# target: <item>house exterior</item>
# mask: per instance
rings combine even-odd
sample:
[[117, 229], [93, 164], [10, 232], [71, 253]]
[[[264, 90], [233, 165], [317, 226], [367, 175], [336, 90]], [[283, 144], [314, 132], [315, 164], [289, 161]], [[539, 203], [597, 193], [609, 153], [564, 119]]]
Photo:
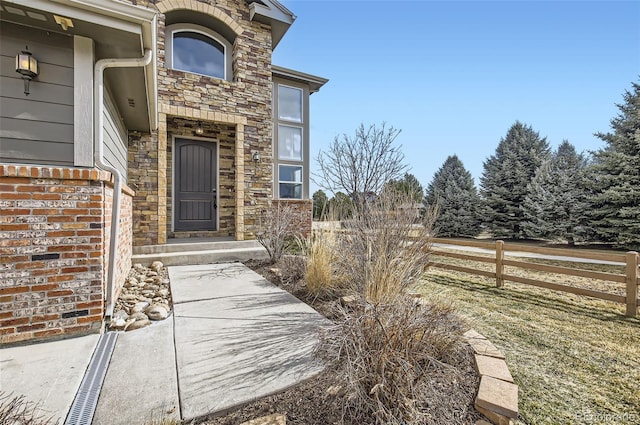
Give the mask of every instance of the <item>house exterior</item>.
[[[197, 242], [199, 238], [222, 237], [238, 240], [254, 239], [260, 215], [275, 202], [292, 204], [300, 216], [297, 224], [303, 232], [311, 228], [312, 203], [309, 197], [309, 96], [325, 85], [327, 79], [273, 65], [272, 53], [296, 17], [277, 1], [217, 0], [0, 0], [0, 342], [6, 343], [100, 331], [129, 270], [133, 247], [164, 244], [176, 238]], [[38, 75], [29, 81], [16, 71], [16, 56], [24, 50], [38, 60]]]

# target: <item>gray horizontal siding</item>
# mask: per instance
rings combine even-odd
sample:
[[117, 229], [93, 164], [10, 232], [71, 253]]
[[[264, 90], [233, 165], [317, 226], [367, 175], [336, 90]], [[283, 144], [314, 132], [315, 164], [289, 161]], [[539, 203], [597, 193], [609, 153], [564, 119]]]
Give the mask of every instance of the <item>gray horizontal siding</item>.
[[104, 123], [103, 127], [104, 131], [104, 158], [106, 163], [119, 170], [126, 180], [127, 174], [127, 134], [124, 125], [110, 96], [108, 91], [105, 90], [105, 98], [103, 111]]
[[[24, 27], [2, 21], [0, 32], [1, 41], [0, 46], [0, 161], [5, 162], [62, 165], [73, 165], [74, 158], [73, 103], [74, 92], [73, 83], [73, 37]], [[30, 96], [23, 94], [23, 82], [19, 74], [15, 72], [15, 55], [25, 48], [26, 44], [39, 63], [39, 76], [30, 83]]]

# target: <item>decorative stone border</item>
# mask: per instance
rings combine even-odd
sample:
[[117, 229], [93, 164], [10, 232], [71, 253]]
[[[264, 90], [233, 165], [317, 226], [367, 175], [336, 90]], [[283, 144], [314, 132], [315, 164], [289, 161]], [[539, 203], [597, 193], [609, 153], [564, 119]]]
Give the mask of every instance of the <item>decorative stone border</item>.
[[[518, 416], [518, 387], [514, 382], [506, 363], [504, 354], [482, 335], [473, 329], [463, 334], [474, 351], [476, 367], [481, 379], [475, 403], [475, 408], [495, 425], [509, 425], [513, 424], [512, 420], [516, 420]], [[484, 425], [487, 421], [481, 420], [475, 425]]]

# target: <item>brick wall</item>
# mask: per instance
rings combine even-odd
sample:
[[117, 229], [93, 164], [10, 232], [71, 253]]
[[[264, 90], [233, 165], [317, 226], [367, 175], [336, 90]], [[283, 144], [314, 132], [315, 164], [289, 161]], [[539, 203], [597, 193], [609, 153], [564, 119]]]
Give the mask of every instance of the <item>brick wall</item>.
[[[102, 171], [83, 169], [0, 165], [0, 342], [5, 343], [71, 334], [97, 332], [101, 327], [104, 305], [104, 283], [106, 272], [104, 261], [106, 244], [104, 219], [108, 204], [105, 200], [111, 174]], [[130, 217], [123, 220], [122, 256], [129, 255], [129, 259], [121, 258], [121, 271], [130, 260], [130, 248], [124, 246], [131, 239]], [[130, 208], [131, 192], [123, 198], [123, 209]]]
[[274, 200], [273, 203], [274, 207], [282, 206], [286, 205], [293, 208], [295, 216], [293, 223], [293, 227], [295, 231], [306, 237], [311, 233], [312, 227], [312, 200], [304, 200], [283, 199], [279, 200]]

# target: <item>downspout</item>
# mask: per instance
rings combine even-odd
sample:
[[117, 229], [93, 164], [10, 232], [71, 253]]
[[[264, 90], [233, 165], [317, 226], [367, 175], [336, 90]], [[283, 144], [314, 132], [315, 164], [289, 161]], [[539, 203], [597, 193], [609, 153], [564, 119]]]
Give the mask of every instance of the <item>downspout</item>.
[[104, 159], [104, 120], [103, 116], [104, 110], [104, 69], [111, 68], [144, 67], [152, 61], [152, 53], [151, 49], [146, 49], [143, 58], [127, 59], [101, 59], [96, 62], [94, 70], [94, 157], [96, 167], [109, 172], [114, 176], [114, 183], [110, 234], [109, 263], [107, 275], [107, 283], [105, 317], [111, 318], [114, 307], [114, 290], [116, 282], [116, 262], [119, 232], [120, 208], [122, 185], [122, 176], [119, 170], [106, 163]]

